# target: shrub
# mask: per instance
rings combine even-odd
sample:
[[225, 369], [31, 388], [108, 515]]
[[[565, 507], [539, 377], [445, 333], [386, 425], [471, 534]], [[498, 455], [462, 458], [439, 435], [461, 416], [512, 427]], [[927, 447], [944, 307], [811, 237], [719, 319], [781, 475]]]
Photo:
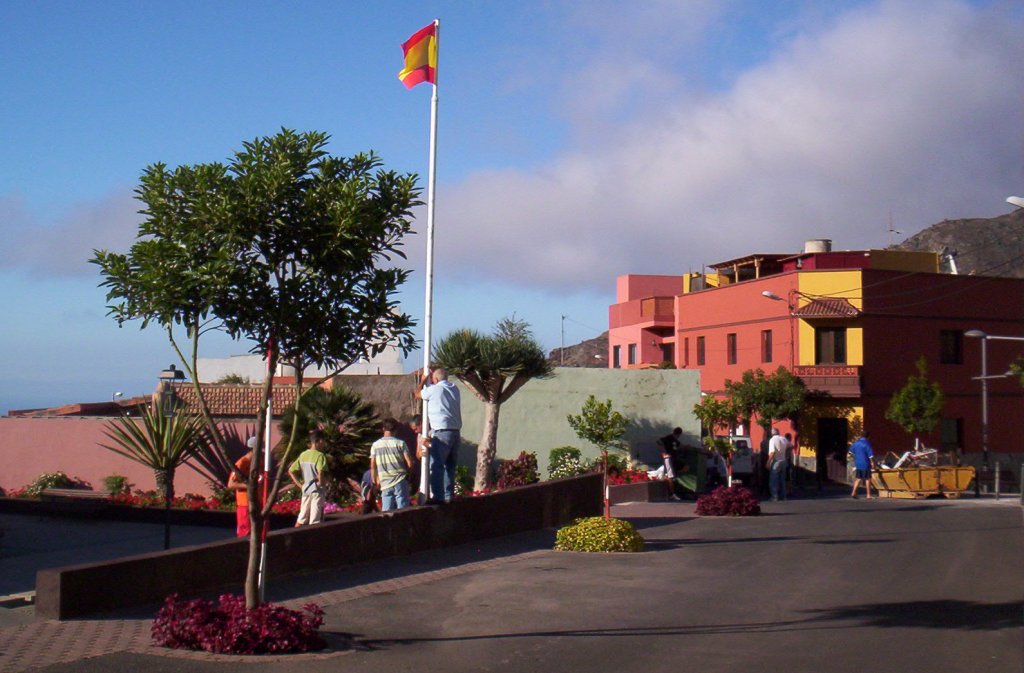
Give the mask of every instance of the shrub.
[[569, 446], [564, 446], [551, 449], [549, 454], [547, 470], [550, 478], [553, 479], [581, 474], [585, 469], [580, 449]]
[[24, 489], [23, 494], [29, 497], [37, 497], [41, 495], [43, 491], [49, 488], [81, 488], [85, 489], [90, 488], [88, 484], [78, 479], [74, 479], [62, 472], [59, 471], [51, 473], [45, 473], [39, 476], [28, 486]]
[[176, 594], [171, 594], [154, 619], [151, 632], [154, 643], [159, 646], [177, 649], [201, 650], [214, 653], [249, 654], [299, 652], [321, 649], [326, 645], [318, 631], [323, 621], [323, 610], [315, 604], [307, 604], [300, 612], [269, 603], [250, 610], [246, 610], [244, 597], [231, 595], [221, 595], [218, 605], [204, 599], [180, 600]]
[[757, 498], [750, 489], [740, 486], [729, 487], [721, 486], [711, 492], [698, 498], [695, 511], [696, 515], [711, 516], [748, 516], [759, 515], [761, 510]]
[[497, 489], [501, 490], [536, 483], [539, 479], [536, 454], [523, 451], [516, 459], [503, 462], [499, 469], [497, 484]]
[[455, 474], [454, 495], [459, 496], [473, 492], [474, 478], [470, 471], [469, 467], [464, 465], [456, 465]]
[[565, 551], [598, 552], [638, 552], [644, 550], [644, 540], [629, 522], [619, 519], [606, 519], [602, 517], [591, 517], [576, 520], [572, 525], [564, 527], [557, 532], [555, 549]]
[[103, 478], [104, 486], [107, 492], [113, 495], [121, 493], [126, 493], [130, 491], [132, 484], [128, 483], [128, 478], [122, 475], [113, 474]]

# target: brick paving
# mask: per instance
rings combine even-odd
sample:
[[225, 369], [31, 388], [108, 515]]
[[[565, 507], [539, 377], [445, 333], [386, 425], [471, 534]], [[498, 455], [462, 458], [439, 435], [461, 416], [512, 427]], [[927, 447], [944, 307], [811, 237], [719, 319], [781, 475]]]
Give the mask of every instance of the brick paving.
[[[0, 629], [0, 670], [4, 673], [21, 673], [54, 664], [65, 663], [121, 652], [127, 652], [203, 661], [252, 661], [254, 656], [216, 654], [154, 647], [150, 639], [151, 619], [126, 619], [109, 618], [63, 621], [42, 620]], [[311, 602], [325, 608], [377, 594], [393, 592], [410, 587], [490, 568], [552, 552], [545, 550], [535, 550], [494, 559], [483, 560], [391, 579], [382, 580], [280, 602], [289, 608], [298, 609]], [[278, 655], [257, 655], [260, 663], [283, 659], [291, 661], [330, 659], [351, 652], [347, 642], [328, 639], [328, 648], [314, 653]]]

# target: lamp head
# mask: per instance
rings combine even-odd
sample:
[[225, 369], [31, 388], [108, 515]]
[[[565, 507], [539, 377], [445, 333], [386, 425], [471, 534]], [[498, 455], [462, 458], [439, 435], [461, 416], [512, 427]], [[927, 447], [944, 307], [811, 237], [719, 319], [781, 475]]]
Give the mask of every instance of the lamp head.
[[973, 329], [964, 332], [964, 336], [975, 338], [985, 338], [988, 336], [984, 331], [977, 329]]

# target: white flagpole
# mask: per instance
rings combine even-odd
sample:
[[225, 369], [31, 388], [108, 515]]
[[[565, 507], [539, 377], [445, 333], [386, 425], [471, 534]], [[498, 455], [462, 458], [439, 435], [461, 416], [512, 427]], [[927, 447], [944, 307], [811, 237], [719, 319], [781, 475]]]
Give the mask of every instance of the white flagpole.
[[[423, 342], [424, 358], [424, 374], [429, 370], [432, 340], [433, 260], [436, 160], [438, 102], [439, 58], [439, 20], [435, 18], [435, 44], [437, 49], [431, 105], [430, 138], [428, 172], [427, 222], [427, 235], [425, 283], [424, 336]], [[429, 490], [429, 479], [430, 461], [429, 452], [425, 452], [421, 462], [420, 497], [422, 501], [430, 497]], [[422, 416], [421, 431], [423, 437], [429, 437], [429, 422], [427, 412], [427, 403], [424, 399], [421, 412]], [[441, 494], [432, 494], [436, 499]]]
[[[271, 439], [271, 430], [273, 402], [273, 379], [274, 373], [270, 367], [272, 352], [275, 345], [271, 337], [268, 341], [267, 364], [267, 376], [271, 383], [264, 428], [265, 432], [263, 448], [263, 476], [262, 487], [258, 507], [263, 508], [268, 499], [271, 463], [270, 455]], [[263, 527], [261, 531], [260, 552], [257, 584], [259, 601], [262, 605], [265, 601], [266, 570], [267, 560], [267, 548], [266, 537], [269, 524], [269, 516], [263, 520]]]

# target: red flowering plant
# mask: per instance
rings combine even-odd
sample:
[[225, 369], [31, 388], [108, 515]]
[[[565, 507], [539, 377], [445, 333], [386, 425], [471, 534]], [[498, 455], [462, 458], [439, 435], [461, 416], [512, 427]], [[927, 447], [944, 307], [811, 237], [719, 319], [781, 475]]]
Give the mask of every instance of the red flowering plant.
[[326, 645], [318, 629], [323, 623], [324, 610], [311, 602], [298, 611], [269, 603], [247, 610], [243, 596], [221, 595], [218, 604], [203, 599], [181, 600], [176, 593], [166, 599], [154, 620], [151, 632], [155, 645], [176, 649], [201, 650], [214, 653], [252, 654], [300, 652], [322, 649]]
[[[642, 470], [636, 469], [630, 466], [625, 458], [612, 454], [608, 454], [607, 459], [608, 481], [609, 485], [619, 485], [639, 482], [650, 481], [647, 470]], [[598, 472], [603, 472], [604, 468], [604, 457], [599, 457], [595, 462], [593, 466], [593, 471]]]
[[750, 489], [740, 486], [719, 486], [710, 493], [700, 496], [697, 500], [695, 511], [696, 515], [709, 516], [753, 516], [761, 513], [758, 499]]
[[[187, 492], [184, 496], [173, 497], [171, 503], [172, 508], [186, 509], [194, 511], [203, 510], [234, 510], [234, 503], [226, 504], [217, 498]], [[164, 506], [164, 497], [155, 491], [147, 491], [137, 490], [133, 492], [122, 492], [110, 496], [109, 501], [114, 504], [133, 507], [150, 507], [159, 508]]]

